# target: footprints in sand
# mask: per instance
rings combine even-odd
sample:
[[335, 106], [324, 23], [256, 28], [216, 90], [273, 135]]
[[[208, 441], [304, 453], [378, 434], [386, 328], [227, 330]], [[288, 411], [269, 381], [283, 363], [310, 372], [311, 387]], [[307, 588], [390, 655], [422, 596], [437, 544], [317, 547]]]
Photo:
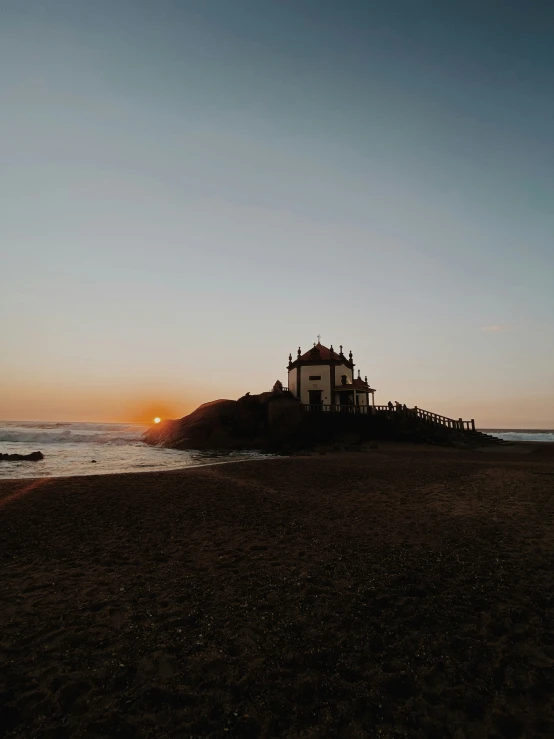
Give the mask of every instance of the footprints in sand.
[[249, 550], [251, 552], [263, 552], [268, 550], [270, 548], [266, 545], [252, 545]]
[[140, 676], [144, 678], [157, 678], [166, 681], [172, 678], [177, 673], [177, 667], [175, 659], [168, 654], [163, 652], [156, 652], [140, 659], [137, 665], [137, 669]]
[[108, 616], [112, 627], [118, 630], [122, 628], [127, 619], [127, 614], [121, 609], [112, 607], [108, 609]]
[[88, 709], [88, 703], [86, 698], [91, 689], [91, 685], [87, 682], [78, 678], [76, 680], [69, 682], [58, 691], [58, 699], [63, 710], [69, 713], [78, 715], [85, 713]]
[[171, 678], [175, 673], [175, 669], [174, 664], [170, 657], [166, 654], [162, 654], [158, 660], [158, 674], [162, 680], [167, 680]]

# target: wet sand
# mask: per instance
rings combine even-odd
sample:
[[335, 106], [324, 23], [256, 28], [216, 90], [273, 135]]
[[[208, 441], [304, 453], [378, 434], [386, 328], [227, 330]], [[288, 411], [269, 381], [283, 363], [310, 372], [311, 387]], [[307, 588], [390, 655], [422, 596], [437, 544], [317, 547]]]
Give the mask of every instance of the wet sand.
[[554, 449], [546, 445], [506, 448], [485, 453], [389, 446], [368, 452], [239, 463], [179, 471], [0, 483], [0, 725], [6, 737], [294, 737], [554, 737]]

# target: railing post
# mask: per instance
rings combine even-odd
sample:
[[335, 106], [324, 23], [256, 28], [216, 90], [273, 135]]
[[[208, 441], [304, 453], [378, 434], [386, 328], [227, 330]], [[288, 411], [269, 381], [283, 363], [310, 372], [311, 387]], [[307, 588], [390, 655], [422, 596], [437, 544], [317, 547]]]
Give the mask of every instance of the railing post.
[[475, 431], [475, 420], [473, 419], [471, 419], [472, 431]]
[[458, 426], [459, 430], [463, 430], [463, 420], [464, 419], [460, 418], [458, 420]]

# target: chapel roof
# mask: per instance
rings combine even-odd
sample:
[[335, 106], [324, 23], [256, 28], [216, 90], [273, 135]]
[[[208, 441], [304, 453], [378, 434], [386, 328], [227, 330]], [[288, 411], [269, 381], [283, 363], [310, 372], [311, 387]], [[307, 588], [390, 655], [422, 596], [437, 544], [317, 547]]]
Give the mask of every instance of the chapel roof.
[[309, 350], [302, 355], [301, 354], [300, 360], [310, 360], [318, 350], [319, 356], [322, 360], [326, 361], [330, 359], [338, 360], [342, 357], [336, 352], [318, 342]]
[[300, 347], [297, 356], [293, 361], [292, 354], [289, 358], [289, 368], [305, 363], [307, 364], [330, 363], [332, 362], [345, 364], [347, 367], [354, 368], [351, 351], [347, 358], [342, 351], [342, 345], [338, 354], [332, 347], [328, 348], [319, 342], [303, 354], [300, 354]]

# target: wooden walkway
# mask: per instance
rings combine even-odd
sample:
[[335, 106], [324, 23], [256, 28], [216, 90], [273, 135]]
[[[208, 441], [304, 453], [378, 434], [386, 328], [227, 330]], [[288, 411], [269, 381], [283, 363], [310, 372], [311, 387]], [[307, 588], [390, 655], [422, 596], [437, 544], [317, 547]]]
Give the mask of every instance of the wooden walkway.
[[391, 410], [388, 405], [369, 406], [339, 405], [330, 405], [321, 404], [317, 405], [303, 405], [303, 409], [308, 412], [334, 412], [361, 415], [386, 414], [400, 414], [409, 418], [420, 419], [434, 426], [439, 426], [464, 431], [475, 431], [475, 423], [474, 419], [467, 420], [451, 418], [416, 407], [412, 408], [394, 407]]

